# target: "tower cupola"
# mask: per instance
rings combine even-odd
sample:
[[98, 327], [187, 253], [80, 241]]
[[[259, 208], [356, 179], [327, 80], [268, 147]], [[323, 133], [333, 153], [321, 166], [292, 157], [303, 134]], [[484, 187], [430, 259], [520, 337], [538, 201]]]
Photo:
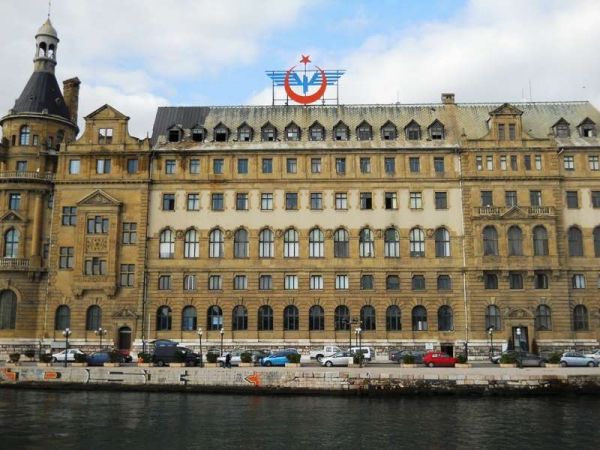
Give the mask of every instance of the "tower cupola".
[[34, 60], [34, 71], [39, 72], [45, 72], [54, 73], [56, 62], [56, 58], [57, 48], [59, 41], [56, 30], [53, 26], [49, 18], [39, 29], [35, 37], [36, 41], [36, 52]]

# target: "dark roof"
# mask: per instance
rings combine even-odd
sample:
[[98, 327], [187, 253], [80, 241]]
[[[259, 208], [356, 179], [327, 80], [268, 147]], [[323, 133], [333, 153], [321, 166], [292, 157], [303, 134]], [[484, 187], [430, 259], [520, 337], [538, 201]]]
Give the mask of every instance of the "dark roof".
[[152, 145], [157, 140], [158, 136], [166, 134], [165, 130], [175, 125], [179, 125], [187, 129], [197, 125], [203, 125], [212, 107], [159, 107], [154, 122], [152, 136]]
[[62, 117], [70, 121], [70, 115], [57, 81], [53, 73], [45, 72], [39, 72], [35, 71], [31, 76], [19, 98], [16, 101], [11, 113], [41, 113], [46, 109], [48, 114]]

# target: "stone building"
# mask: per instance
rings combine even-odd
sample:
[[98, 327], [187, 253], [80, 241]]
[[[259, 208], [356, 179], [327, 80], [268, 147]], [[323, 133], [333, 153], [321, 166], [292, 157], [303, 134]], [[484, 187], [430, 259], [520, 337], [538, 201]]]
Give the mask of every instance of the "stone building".
[[65, 81], [63, 98], [53, 75], [58, 37], [48, 21], [38, 32], [34, 75], [10, 113], [2, 118], [1, 175], [4, 193], [0, 205], [3, 257], [0, 264], [0, 345], [59, 344], [65, 327], [72, 329], [71, 342], [82, 347], [98, 345], [98, 328], [106, 329], [105, 340], [126, 349], [159, 338], [175, 339], [196, 347], [199, 327], [208, 345], [274, 347], [356, 342], [358, 327], [363, 344], [385, 349], [396, 346], [455, 350], [467, 344], [473, 353], [486, 354], [491, 342], [541, 349], [597, 346], [600, 319], [598, 259], [600, 255], [600, 141], [596, 135], [600, 112], [587, 102], [456, 104], [453, 94], [442, 94], [442, 103], [420, 105], [260, 106], [222, 107], [159, 107], [151, 139], [139, 140], [128, 135], [127, 117], [107, 104], [85, 117], [85, 130], [76, 138], [78, 79]]

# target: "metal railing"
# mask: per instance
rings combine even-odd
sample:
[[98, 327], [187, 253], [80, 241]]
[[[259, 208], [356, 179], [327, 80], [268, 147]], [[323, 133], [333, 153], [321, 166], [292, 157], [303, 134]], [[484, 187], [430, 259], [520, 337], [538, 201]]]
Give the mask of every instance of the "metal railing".
[[54, 181], [54, 173], [50, 172], [23, 171], [22, 171], [5, 171], [0, 173], [0, 179], [30, 179], [37, 180]]

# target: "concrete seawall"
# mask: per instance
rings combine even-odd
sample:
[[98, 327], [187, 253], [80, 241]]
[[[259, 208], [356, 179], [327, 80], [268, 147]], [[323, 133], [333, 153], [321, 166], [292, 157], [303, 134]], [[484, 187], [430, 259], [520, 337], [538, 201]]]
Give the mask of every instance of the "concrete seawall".
[[234, 392], [255, 394], [404, 395], [424, 394], [507, 395], [572, 393], [587, 393], [600, 395], [600, 368], [565, 369], [518, 369], [484, 368], [460, 369], [456, 368], [438, 369], [421, 368], [411, 369], [395, 368], [331, 369], [309, 368], [262, 368], [258, 367], [226, 369], [217, 368], [99, 367], [0, 367], [0, 387], [56, 389], [98, 389], [152, 391]]

